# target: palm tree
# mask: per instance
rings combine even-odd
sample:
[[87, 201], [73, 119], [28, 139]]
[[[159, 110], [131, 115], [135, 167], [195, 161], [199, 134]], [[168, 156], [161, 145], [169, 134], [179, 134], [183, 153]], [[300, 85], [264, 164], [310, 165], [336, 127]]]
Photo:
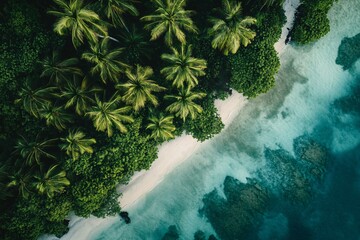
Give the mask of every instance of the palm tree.
[[123, 123], [124, 122], [132, 123], [134, 121], [132, 117], [123, 114], [131, 110], [131, 107], [129, 106], [118, 108], [117, 99], [112, 99], [108, 102], [102, 102], [96, 96], [96, 105], [92, 107], [91, 111], [87, 112], [85, 115], [89, 116], [93, 121], [94, 127], [99, 131], [106, 131], [108, 136], [112, 136], [114, 127], [121, 131], [119, 132], [126, 133], [127, 129]]
[[64, 142], [59, 145], [62, 150], [66, 150], [67, 155], [71, 156], [73, 160], [77, 160], [80, 155], [85, 153], [93, 153], [93, 149], [91, 145], [96, 143], [96, 140], [93, 138], [87, 139], [85, 138], [85, 134], [79, 130], [70, 131], [69, 129], [69, 135], [65, 138], [59, 138]]
[[28, 83], [25, 83], [23, 88], [20, 91], [20, 98], [15, 100], [15, 103], [19, 103], [22, 102], [22, 104], [25, 110], [34, 116], [34, 117], [39, 118], [40, 116], [39, 112], [42, 107], [47, 104], [49, 104], [52, 102], [48, 99], [52, 96], [55, 96], [54, 91], [58, 89], [56, 87], [52, 87], [40, 88], [34, 90], [30, 87]]
[[194, 100], [200, 99], [206, 96], [206, 94], [205, 93], [197, 92], [191, 92], [191, 90], [188, 86], [188, 88], [181, 88], [179, 91], [178, 95], [166, 95], [165, 98], [173, 100], [174, 102], [167, 107], [166, 110], [170, 112], [175, 114], [175, 116], [180, 117], [184, 122], [186, 118], [190, 113], [191, 118], [194, 119], [197, 115], [197, 114], [202, 112], [203, 111], [202, 107], [194, 102]]
[[58, 165], [52, 165], [45, 173], [39, 174], [34, 176], [35, 180], [34, 183], [33, 183], [39, 194], [46, 194], [49, 198], [53, 197], [55, 193], [60, 193], [64, 191], [65, 187], [70, 185], [70, 181], [66, 178], [66, 172], [63, 170], [58, 171]]
[[117, 88], [125, 88], [126, 91], [122, 98], [127, 104], [133, 105], [134, 110], [138, 111], [139, 109], [144, 107], [146, 102], [150, 102], [155, 106], [159, 105], [156, 96], [151, 93], [154, 92], [159, 92], [164, 90], [167, 88], [162, 87], [155, 83], [155, 81], [148, 79], [153, 75], [153, 71], [151, 67], [141, 67], [138, 64], [134, 70], [127, 70], [125, 73], [129, 81], [126, 83], [117, 85]]
[[87, 77], [83, 78], [80, 82], [79, 79], [74, 76], [73, 81], [69, 81], [67, 82], [67, 86], [64, 87], [61, 92], [60, 97], [67, 99], [67, 101], [65, 104], [65, 109], [67, 109], [73, 106], [75, 108], [75, 112], [79, 115], [82, 115], [87, 111], [91, 104], [95, 103], [94, 98], [93, 100], [94, 93], [101, 91], [101, 89], [99, 88], [89, 87], [88, 84]]
[[162, 69], [161, 73], [165, 75], [167, 80], [173, 81], [173, 85], [179, 88], [184, 87], [184, 83], [187, 83], [191, 88], [196, 86], [198, 83], [197, 77], [205, 75], [206, 64], [207, 64], [205, 60], [192, 57], [192, 49], [190, 44], [187, 48], [183, 44], [181, 47], [181, 51], [171, 47], [173, 54], [162, 54], [160, 57], [168, 63], [168, 66]]
[[145, 25], [145, 29], [151, 30], [151, 40], [158, 39], [161, 35], [165, 34], [165, 42], [168, 46], [172, 46], [174, 37], [183, 44], [187, 43], [184, 31], [185, 30], [189, 32], [197, 33], [197, 29], [194, 24], [190, 17], [193, 11], [187, 10], [184, 9], [186, 2], [185, 0], [166, 0], [165, 3], [161, 0], [154, 0], [157, 7], [154, 14], [142, 17], [141, 20], [149, 23]]
[[150, 123], [147, 125], [146, 129], [148, 129], [152, 131], [151, 136], [152, 138], [157, 139], [166, 140], [174, 138], [173, 132], [174, 132], [176, 128], [173, 124], [173, 116], [163, 116], [157, 117], [152, 115], [149, 119]]
[[105, 83], [109, 80], [116, 82], [120, 74], [126, 70], [129, 66], [119, 60], [119, 56], [122, 52], [124, 48], [120, 48], [109, 50], [108, 45], [109, 38], [105, 37], [101, 42], [97, 44], [91, 45], [91, 52], [86, 52], [82, 54], [82, 58], [95, 65], [91, 69], [91, 74], [99, 74], [102, 81]]
[[41, 62], [43, 67], [43, 71], [40, 77], [49, 77], [52, 82], [54, 82], [59, 83], [67, 81], [69, 76], [74, 75], [82, 76], [82, 70], [74, 66], [78, 63], [78, 58], [71, 58], [64, 60], [60, 60], [58, 52], [54, 51], [53, 50], [51, 57], [48, 56], [48, 57]]
[[52, 104], [45, 104], [40, 111], [40, 116], [46, 120], [46, 124], [49, 126], [51, 125], [55, 127], [59, 130], [63, 130], [66, 129], [68, 123], [70, 123], [73, 121], [72, 116], [66, 112], [63, 106], [55, 106]]
[[133, 5], [132, 0], [100, 0], [100, 3], [108, 19], [111, 19], [113, 24], [115, 27], [120, 26], [127, 28], [126, 27], [124, 20], [122, 16], [125, 12], [129, 13], [134, 16], [138, 16], [139, 13], [135, 6]]
[[23, 170], [19, 170], [15, 172], [14, 172], [11, 174], [9, 174], [9, 181], [6, 186], [8, 188], [16, 187], [18, 190], [19, 196], [20, 194], [23, 198], [27, 198], [29, 194], [30, 192], [31, 194], [31, 178], [32, 176], [30, 172], [31, 171], [25, 172]]
[[59, 35], [63, 35], [67, 33], [71, 33], [72, 41], [75, 48], [79, 46], [84, 43], [84, 38], [88, 39], [92, 43], [96, 43], [98, 40], [98, 36], [102, 36], [107, 35], [107, 29], [104, 24], [100, 19], [98, 15], [94, 11], [90, 10], [83, 4], [83, 0], [53, 0], [58, 6], [62, 10], [58, 11], [48, 11], [48, 13], [52, 14], [60, 18], [58, 20], [54, 26], [54, 31], [58, 33]]
[[223, 7], [220, 12], [221, 18], [211, 18], [210, 20], [213, 24], [212, 28], [208, 30], [209, 35], [213, 37], [212, 44], [212, 48], [221, 50], [226, 56], [230, 52], [235, 55], [241, 45], [246, 46], [253, 40], [256, 35], [257, 34], [248, 27], [256, 23], [256, 19], [251, 17], [247, 17], [243, 18], [241, 15], [242, 12], [241, 3], [234, 0], [223, 0]]
[[34, 140], [29, 140], [24, 137], [20, 135], [21, 138], [17, 140], [17, 142], [15, 146], [15, 153], [18, 153], [21, 157], [25, 159], [25, 161], [26, 165], [31, 166], [36, 162], [39, 166], [41, 163], [41, 157], [45, 157], [55, 159], [55, 156], [48, 151], [46, 150], [53, 146], [56, 139], [40, 140], [39, 137], [39, 133]]

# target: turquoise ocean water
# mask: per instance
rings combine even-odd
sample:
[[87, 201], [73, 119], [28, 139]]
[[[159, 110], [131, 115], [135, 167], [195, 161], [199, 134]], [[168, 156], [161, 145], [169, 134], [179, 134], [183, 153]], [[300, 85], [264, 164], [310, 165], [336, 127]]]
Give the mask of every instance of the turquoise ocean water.
[[196, 152], [189, 160], [177, 168], [159, 185], [136, 204], [127, 209], [132, 221], [128, 226], [120, 220], [92, 237], [97, 240], [110, 239], [194, 239], [195, 232], [201, 230], [206, 240], [212, 234], [219, 239], [259, 239], [263, 240], [278, 239], [360, 239], [360, 61], [354, 62], [348, 70], [335, 63], [339, 53], [339, 47], [344, 38], [351, 38], [360, 33], [360, 0], [339, 0], [330, 11], [331, 32], [326, 36], [314, 44], [302, 47], [288, 46], [281, 58], [282, 66], [278, 75], [276, 87], [268, 93], [250, 101], [229, 127]]

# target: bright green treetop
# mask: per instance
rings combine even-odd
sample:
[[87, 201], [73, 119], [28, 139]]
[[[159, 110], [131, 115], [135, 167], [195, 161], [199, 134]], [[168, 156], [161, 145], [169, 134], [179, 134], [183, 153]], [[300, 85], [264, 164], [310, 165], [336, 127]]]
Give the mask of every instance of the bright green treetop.
[[164, 34], [165, 42], [168, 46], [173, 46], [173, 39], [176, 38], [180, 43], [185, 44], [186, 40], [184, 30], [190, 32], [197, 33], [197, 29], [190, 17], [193, 11], [187, 10], [184, 9], [186, 2], [185, 0], [165, 0], [165, 3], [161, 0], [153, 0], [157, 8], [154, 14], [142, 17], [141, 20], [148, 22], [150, 22], [145, 25], [145, 29], [151, 30], [151, 40], [157, 39]]
[[99, 131], [106, 131], [109, 137], [113, 135], [113, 127], [117, 128], [120, 132], [125, 133], [127, 132], [127, 129], [123, 123], [124, 122], [132, 123], [134, 121], [132, 117], [124, 114], [132, 109], [130, 106], [119, 108], [117, 103], [117, 99], [110, 100], [109, 102], [101, 102], [96, 96], [96, 105], [91, 108], [89, 112], [85, 114], [90, 117], [93, 121], [94, 127]]
[[165, 98], [174, 101], [173, 103], [169, 105], [166, 109], [168, 112], [176, 114], [174, 115], [178, 117], [180, 117], [184, 122], [188, 115], [193, 119], [200, 113], [203, 111], [202, 107], [194, 102], [195, 100], [200, 99], [201, 99], [206, 96], [206, 94], [201, 92], [192, 92], [190, 88], [186, 88], [181, 88], [178, 93], [178, 95], [166, 95]]
[[93, 138], [87, 139], [85, 138], [85, 134], [79, 130], [75, 130], [73, 131], [69, 130], [68, 136], [65, 138], [61, 138], [62, 144], [61, 142], [60, 147], [62, 150], [66, 150], [67, 155], [71, 156], [73, 160], [77, 160], [80, 155], [85, 153], [93, 153], [93, 149], [91, 145], [96, 143], [96, 140]]
[[91, 74], [99, 74], [101, 79], [105, 84], [109, 80], [117, 82], [120, 75], [120, 73], [124, 72], [129, 66], [118, 59], [123, 50], [124, 49], [120, 48], [110, 50], [108, 44], [109, 39], [110, 38], [106, 37], [99, 43], [91, 45], [91, 52], [84, 52], [81, 58], [95, 65], [91, 69]]
[[159, 92], [165, 90], [166, 88], [159, 86], [155, 81], [148, 79], [153, 75], [153, 71], [151, 67], [142, 67], [137, 65], [135, 69], [126, 71], [126, 75], [128, 79], [127, 83], [117, 85], [118, 88], [122, 88], [126, 89], [126, 91], [122, 98], [127, 104], [131, 104], [136, 112], [137, 111], [145, 106], [146, 102], [149, 102], [155, 106], [159, 105], [156, 96], [151, 92]]
[[213, 37], [212, 44], [212, 48], [218, 49], [226, 55], [230, 52], [234, 54], [237, 52], [241, 45], [246, 46], [253, 40], [256, 35], [254, 31], [249, 28], [252, 25], [256, 23], [256, 19], [251, 17], [242, 17], [242, 10], [241, 3], [234, 0], [223, 0], [223, 6], [220, 11], [221, 17], [219, 18], [214, 17], [210, 19], [210, 20], [213, 25], [209, 30], [209, 35]]
[[161, 73], [165, 75], [167, 80], [173, 81], [173, 85], [179, 88], [184, 87], [185, 83], [192, 88], [198, 84], [198, 80], [197, 77], [205, 75], [205, 71], [207, 64], [205, 60], [192, 57], [192, 50], [191, 45], [185, 47], [183, 44], [179, 52], [176, 48], [171, 48], [173, 53], [174, 54], [162, 54], [160, 57], [168, 63], [168, 66], [162, 69]]
[[48, 13], [52, 14], [60, 18], [58, 20], [54, 26], [54, 31], [58, 33], [59, 35], [63, 35], [67, 33], [71, 33], [72, 41], [75, 48], [79, 47], [80, 45], [84, 43], [84, 37], [91, 42], [89, 43], [97, 43], [99, 35], [103, 36], [107, 36], [107, 29], [101, 20], [98, 14], [84, 6], [83, 0], [52, 0], [57, 4], [61, 11], [48, 11]]

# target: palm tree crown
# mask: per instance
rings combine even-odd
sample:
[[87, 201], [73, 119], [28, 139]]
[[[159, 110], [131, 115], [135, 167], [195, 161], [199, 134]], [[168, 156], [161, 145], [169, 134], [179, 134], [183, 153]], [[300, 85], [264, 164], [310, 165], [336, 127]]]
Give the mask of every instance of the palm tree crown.
[[212, 28], [209, 29], [209, 35], [213, 37], [212, 43], [212, 47], [221, 51], [226, 55], [230, 52], [234, 54], [236, 53], [241, 45], [246, 46], [253, 40], [256, 35], [257, 34], [248, 27], [256, 23], [256, 19], [251, 17], [247, 17], [243, 18], [241, 14], [242, 12], [241, 3], [234, 0], [223, 0], [223, 7], [220, 12], [222, 18], [211, 18], [210, 20], [213, 24]]
[[63, 35], [68, 32], [70, 32], [72, 36], [72, 42], [75, 48], [81, 45], [84, 41], [84, 37], [88, 39], [91, 43], [97, 43], [99, 35], [107, 35], [107, 29], [101, 21], [98, 15], [94, 11], [90, 10], [83, 4], [83, 0], [69, 0], [69, 2], [65, 0], [53, 0], [61, 9], [61, 11], [48, 11], [48, 13], [52, 14], [60, 18], [55, 24], [54, 31], [61, 35]]
[[115, 27], [120, 26], [126, 27], [124, 20], [122, 16], [125, 12], [129, 13], [134, 16], [138, 16], [138, 11], [134, 5], [133, 4], [131, 0], [100, 0], [100, 3], [103, 8], [108, 19], [111, 19], [113, 24]]
[[44, 173], [40, 175], [40, 174], [34, 176], [35, 180], [34, 185], [37, 190], [40, 194], [46, 194], [49, 198], [53, 197], [55, 193], [59, 193], [63, 192], [66, 186], [70, 185], [70, 181], [66, 178], [66, 172], [63, 170], [59, 171], [58, 169], [58, 165], [53, 165]]
[[181, 88], [179, 91], [178, 95], [166, 95], [165, 98], [173, 100], [174, 102], [167, 107], [166, 110], [174, 114], [179, 117], [184, 121], [189, 114], [193, 120], [197, 115], [197, 114], [202, 112], [203, 111], [202, 107], [194, 102], [194, 100], [199, 99], [200, 99], [206, 96], [206, 94], [205, 93], [197, 92], [191, 92], [190, 88], [186, 88]]
[[62, 144], [61, 142], [60, 147], [62, 150], [66, 150], [67, 155], [71, 156], [73, 160], [76, 160], [81, 154], [88, 153], [92, 153], [93, 151], [93, 147], [92, 149], [91, 145], [96, 143], [96, 141], [94, 138], [86, 139], [84, 133], [78, 130], [70, 131], [69, 129], [69, 135], [65, 138], [61, 138]]
[[72, 58], [61, 61], [58, 52], [54, 51], [53, 52], [51, 56], [52, 57], [48, 57], [42, 61], [43, 71], [40, 77], [45, 77], [45, 76], [49, 77], [52, 82], [54, 82], [58, 83], [67, 81], [69, 76], [74, 75], [82, 76], [82, 72], [80, 68], [74, 67], [78, 62], [78, 58]]
[[67, 99], [67, 101], [65, 105], [65, 109], [67, 109], [72, 106], [74, 106], [75, 110], [75, 111], [78, 115], [82, 115], [87, 111], [91, 104], [95, 103], [94, 98], [93, 100], [94, 94], [95, 93], [101, 91], [101, 89], [99, 88], [92, 88], [88, 86], [88, 82], [86, 77], [81, 80], [83, 81], [79, 81], [75, 76], [72, 81], [68, 81], [66, 86], [62, 89], [60, 97]]
[[17, 142], [15, 147], [16, 151], [15, 152], [19, 153], [21, 157], [25, 159], [25, 163], [29, 166], [32, 166], [34, 163], [41, 164], [41, 160], [40, 162], [41, 157], [46, 157], [50, 158], [55, 159], [55, 156], [50, 153], [47, 149], [53, 146], [56, 139], [41, 140], [39, 139], [39, 135], [37, 135], [35, 139], [36, 140], [29, 140], [25, 138], [22, 135], [21, 137]]
[[155, 83], [155, 81], [148, 79], [153, 75], [153, 71], [151, 67], [142, 67], [137, 65], [135, 69], [126, 71], [126, 75], [129, 80], [127, 83], [117, 85], [118, 88], [125, 88], [126, 91], [122, 98], [127, 104], [133, 105], [134, 110], [137, 111], [145, 106], [145, 103], [148, 101], [157, 107], [158, 103], [156, 96], [151, 93], [153, 92], [157, 92], [165, 90], [167, 88], [162, 87]]
[[197, 33], [197, 29], [194, 24], [190, 17], [193, 11], [187, 10], [184, 9], [186, 2], [185, 0], [165, 0], [165, 4], [162, 0], [153, 0], [157, 6], [157, 8], [154, 14], [142, 17], [141, 20], [145, 21], [150, 23], [145, 25], [145, 29], [151, 30], [151, 40], [157, 39], [163, 34], [165, 34], [165, 42], [168, 46], [172, 46], [174, 37], [183, 44], [187, 43], [186, 42], [184, 30], [190, 32]]
[[52, 87], [40, 88], [33, 90], [30, 86], [30, 85], [26, 83], [22, 89], [20, 91], [20, 98], [15, 100], [15, 103], [20, 103], [21, 101], [24, 108], [24, 109], [35, 117], [38, 118], [40, 117], [40, 110], [44, 105], [49, 104], [52, 102], [49, 100], [50, 96], [55, 96], [54, 91], [58, 89], [56, 87]]
[[198, 59], [191, 56], [192, 52], [191, 45], [186, 48], [183, 44], [180, 51], [172, 47], [173, 54], [162, 54], [160, 57], [168, 63], [168, 66], [162, 69], [161, 73], [165, 75], [167, 80], [173, 81], [173, 85], [179, 88], [184, 87], [184, 83], [186, 83], [191, 87], [195, 87], [198, 83], [197, 77], [205, 75], [206, 63], [205, 59]]
[[173, 116], [161, 116], [159, 117], [153, 116], [149, 118], [150, 123], [147, 125], [146, 129], [150, 129], [152, 131], [151, 136], [152, 138], [157, 139], [166, 140], [174, 138], [173, 132], [176, 128], [173, 124]]
[[132, 117], [123, 114], [131, 110], [130, 106], [119, 108], [117, 106], [117, 99], [111, 100], [108, 102], [101, 102], [96, 96], [96, 105], [92, 107], [92, 109], [85, 114], [92, 119], [96, 130], [101, 131], [106, 131], [108, 136], [112, 136], [114, 127], [121, 131], [121, 132], [126, 133], [127, 129], [123, 123], [123, 122], [127, 122], [131, 123], [134, 121]]
[[129, 66], [119, 60], [119, 56], [124, 49], [120, 48], [109, 50], [108, 44], [109, 38], [107, 37], [97, 44], [91, 45], [91, 52], [86, 52], [82, 54], [82, 58], [89, 62], [95, 64], [91, 69], [91, 74], [99, 74], [102, 81], [105, 83], [109, 80], [116, 82], [120, 74], [126, 70]]
[[58, 130], [62, 130], [66, 129], [68, 123], [70, 123], [73, 121], [72, 117], [73, 116], [68, 113], [67, 113], [63, 107], [64, 106], [55, 106], [52, 104], [45, 104], [40, 111], [40, 113], [41, 117], [45, 119], [48, 126], [52, 125], [53, 126], [57, 128]]

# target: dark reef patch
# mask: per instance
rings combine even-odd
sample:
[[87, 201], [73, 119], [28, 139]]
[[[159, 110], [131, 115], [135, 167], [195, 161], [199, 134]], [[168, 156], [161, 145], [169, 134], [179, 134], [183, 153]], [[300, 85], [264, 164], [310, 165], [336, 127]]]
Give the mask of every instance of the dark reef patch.
[[360, 33], [350, 38], [345, 37], [342, 41], [338, 49], [338, 55], [335, 62], [337, 64], [342, 66], [344, 70], [350, 69], [353, 65], [360, 57]]

